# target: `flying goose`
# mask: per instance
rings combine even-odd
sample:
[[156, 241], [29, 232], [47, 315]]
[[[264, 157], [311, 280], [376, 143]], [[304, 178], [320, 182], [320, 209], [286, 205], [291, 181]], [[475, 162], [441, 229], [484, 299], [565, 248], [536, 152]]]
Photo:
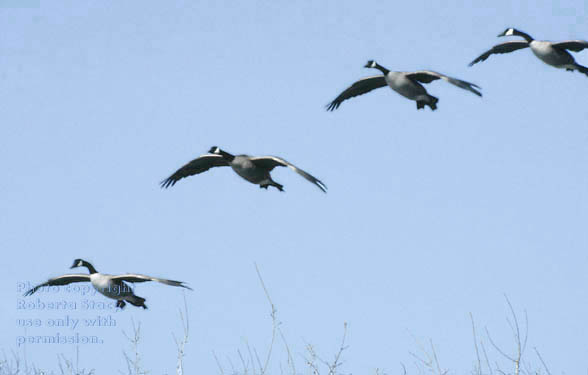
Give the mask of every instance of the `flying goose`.
[[428, 94], [426, 90], [420, 83], [429, 83], [435, 80], [442, 79], [461, 88], [469, 91], [479, 96], [483, 96], [476, 88], [480, 89], [480, 87], [472, 83], [446, 76], [437, 72], [424, 70], [413, 72], [394, 72], [387, 69], [370, 59], [364, 67], [377, 69], [381, 71], [383, 75], [372, 76], [363, 78], [353, 84], [327, 105], [327, 110], [332, 111], [338, 108], [342, 102], [350, 98], [367, 93], [377, 88], [388, 86], [401, 95], [411, 100], [416, 100], [417, 110], [423, 108], [427, 105], [433, 110], [437, 108], [436, 104], [439, 99]]
[[270, 173], [274, 167], [280, 166], [289, 168], [296, 172], [325, 192], [327, 188], [322, 182], [308, 173], [300, 169], [283, 159], [273, 156], [266, 156], [254, 157], [247, 155], [233, 155], [214, 145], [206, 154], [200, 156], [184, 165], [169, 177], [161, 182], [161, 188], [167, 188], [176, 184], [176, 182], [183, 178], [204, 172], [213, 167], [229, 166], [240, 176], [251, 183], [260, 185], [260, 188], [268, 189], [268, 186], [275, 186], [279, 191], [284, 191], [283, 186], [272, 179]]
[[76, 259], [70, 268], [85, 267], [89, 270], [89, 274], [66, 274], [51, 279], [28, 290], [24, 295], [29, 296], [36, 292], [40, 288], [45, 286], [64, 285], [77, 282], [90, 282], [98, 292], [109, 298], [117, 300], [116, 307], [124, 308], [127, 301], [133, 305], [147, 309], [144, 298], [135, 295], [131, 287], [125, 282], [134, 283], [152, 281], [156, 281], [168, 285], [181, 287], [192, 290], [190, 287], [179, 281], [164, 279], [138, 274], [109, 275], [97, 272], [93, 265], [86, 261], [81, 259]]
[[469, 67], [479, 62], [484, 61], [492, 54], [500, 54], [512, 52], [521, 49], [529, 47], [536, 57], [545, 63], [552, 66], [570, 71], [576, 70], [587, 75], [588, 75], [588, 68], [576, 63], [574, 58], [567, 50], [578, 52], [588, 47], [588, 41], [576, 40], [557, 42], [543, 41], [535, 40], [529, 35], [523, 32], [513, 28], [508, 28], [497, 37], [508, 36], [522, 36], [525, 40], [510, 41], [496, 45], [478, 57], [469, 64]]

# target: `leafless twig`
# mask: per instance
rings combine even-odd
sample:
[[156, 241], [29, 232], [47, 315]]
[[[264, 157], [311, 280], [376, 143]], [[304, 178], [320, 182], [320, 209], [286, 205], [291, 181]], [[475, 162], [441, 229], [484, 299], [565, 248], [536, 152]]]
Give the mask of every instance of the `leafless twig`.
[[429, 341], [431, 352], [426, 349], [414, 335], [412, 335], [413, 339], [420, 349], [426, 359], [420, 357], [416, 354], [412, 352], [408, 352], [423, 365], [428, 368], [430, 372], [435, 373], [439, 375], [445, 375], [448, 371], [443, 371], [440, 366], [434, 344], [431, 338]]
[[179, 342], [173, 333], [172, 335], [178, 351], [177, 357], [176, 374], [179, 375], [184, 375], [184, 366], [183, 359], [185, 355], [185, 345], [187, 344], [189, 335], [189, 326], [188, 311], [186, 299], [184, 294], [183, 298], [184, 304], [184, 313], [179, 309], [179, 314], [184, 336]]
[[292, 375], [296, 375], [296, 370], [295, 363], [288, 344], [284, 335], [281, 329], [277, 329], [283, 342], [287, 353], [288, 359], [288, 363], [290, 366], [292, 371]]
[[271, 341], [266, 358], [265, 363], [260, 371], [260, 375], [266, 375], [267, 371], [271, 357], [273, 348], [275, 341], [276, 333], [279, 323], [277, 320], [277, 311], [274, 305], [267, 289], [264, 282], [258, 267], [256, 263], [255, 265], [256, 271], [262, 287], [267, 299], [270, 304], [271, 308], [272, 328], [272, 336]]
[[472, 326], [472, 330], [474, 345], [476, 356], [477, 361], [476, 372], [477, 375], [481, 375], [481, 360], [477, 341], [477, 337], [476, 333], [475, 324], [473, 316], [474, 315], [470, 312], [469, 314]]
[[346, 321], [344, 324], [344, 329], [343, 336], [341, 342], [340, 348], [336, 354], [334, 359], [332, 363], [325, 363], [328, 367], [328, 375], [335, 375], [338, 367], [342, 365], [342, 364], [340, 360], [342, 352], [348, 348], [345, 344], [346, 343], [347, 329], [348, 325]]
[[481, 341], [480, 346], [481, 344], [482, 351], [484, 355], [485, 361], [490, 375], [493, 375], [493, 370], [491, 365], [489, 359], [485, 346], [483, 341]]
[[221, 375], [224, 375], [224, 370], [215, 352], [213, 350], [213, 355], [215, 359], [215, 361], [218, 367], [219, 371]]
[[[514, 374], [519, 375], [522, 357], [526, 347], [528, 335], [528, 318], [525, 310], [525, 333], [523, 341], [521, 341], [521, 335], [518, 318], [510, 301], [506, 295], [505, 296], [513, 321], [511, 322], [509, 318], [507, 320], [512, 331], [516, 346], [516, 353], [513, 355], [506, 354], [493, 340], [487, 328], [486, 331], [488, 338], [493, 347], [504, 357], [514, 363]], [[497, 366], [497, 371], [502, 372], [498, 367]]]
[[127, 365], [128, 375], [144, 375], [148, 373], [148, 371], [142, 369], [141, 360], [140, 354], [138, 348], [140, 340], [141, 326], [139, 322], [136, 326], [133, 319], [131, 319], [132, 324], [133, 332], [132, 336], [127, 335], [127, 333], [123, 331], [123, 334], [131, 344], [132, 349], [134, 358], [131, 358], [124, 350], [123, 352]]
[[317, 360], [318, 358], [315, 351], [313, 346], [311, 344], [307, 344], [306, 346], [306, 350], [309, 356], [308, 358], [305, 358], [307, 366], [308, 366], [311, 371], [312, 375], [319, 375], [320, 371], [317, 365]]
[[552, 375], [551, 374], [546, 364], [541, 355], [536, 347], [534, 349], [544, 368], [548, 375]]

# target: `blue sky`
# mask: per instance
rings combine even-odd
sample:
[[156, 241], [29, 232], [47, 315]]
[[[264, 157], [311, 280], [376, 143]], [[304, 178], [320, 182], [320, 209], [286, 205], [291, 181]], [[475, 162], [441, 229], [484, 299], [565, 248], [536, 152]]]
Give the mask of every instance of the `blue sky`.
[[[541, 40], [588, 39], [588, 16], [585, 2], [446, 2], [432, 6], [428, 2], [260, 1], [246, 5], [223, 1], [35, 2], [0, 1], [0, 70], [0, 182], [0, 246], [5, 252], [0, 294], [8, 307], [0, 311], [0, 349], [16, 349], [15, 338], [24, 332], [14, 324], [19, 317], [47, 319], [64, 313], [17, 310], [17, 282], [37, 283], [68, 271], [74, 258], [85, 258], [105, 273], [136, 272], [186, 281], [196, 290], [186, 293], [191, 329], [185, 367], [204, 373], [216, 372], [213, 350], [225, 364], [246, 341], [263, 352], [271, 336], [270, 310], [254, 270], [257, 262], [278, 311], [281, 327], [299, 360], [309, 342], [327, 359], [337, 349], [344, 321], [350, 324], [344, 371], [363, 374], [378, 367], [396, 371], [401, 361], [411, 366], [416, 348], [412, 336], [434, 339], [442, 365], [458, 373], [471, 370], [475, 359], [468, 313], [472, 311], [481, 331], [486, 325], [497, 342], [512, 348], [503, 294], [507, 294], [519, 313], [529, 312], [529, 360], [538, 363], [530, 348], [537, 346], [553, 372], [579, 373], [586, 370], [587, 295], [588, 143], [588, 77], [545, 66], [527, 50], [495, 56], [470, 68], [466, 64], [501, 40], [495, 35], [514, 26]], [[144, 365], [154, 373], [173, 373], [176, 353], [171, 332], [181, 333], [178, 311], [183, 305], [183, 291], [162, 285], [138, 285], [137, 294], [147, 298], [148, 311], [130, 307], [114, 314], [118, 327], [79, 331], [102, 336], [104, 346], [80, 345], [80, 362], [103, 373], [124, 369], [122, 330], [131, 329], [131, 319], [142, 324]], [[160, 190], [159, 181], [215, 144], [233, 153], [280, 156], [320, 178], [329, 188], [327, 195], [285, 168], [272, 172], [287, 192], [265, 191], [240, 179], [230, 169], [219, 169], [183, 180], [169, 190]], [[393, 71], [434, 70], [481, 85], [484, 98], [439, 81], [427, 85], [429, 93], [440, 98], [437, 111], [416, 111], [415, 104], [384, 88], [346, 102], [334, 113], [323, 107], [358, 78], [376, 73], [362, 67], [371, 58]], [[54, 368], [58, 352], [72, 357], [76, 346], [28, 345], [26, 355], [40, 367]], [[579, 64], [588, 65], [588, 52], [574, 54]], [[72, 311], [77, 318], [92, 318], [96, 312]], [[40, 335], [56, 332], [46, 327], [27, 332]], [[274, 366], [286, 360], [279, 351]], [[109, 359], [96, 361], [96, 350]]]

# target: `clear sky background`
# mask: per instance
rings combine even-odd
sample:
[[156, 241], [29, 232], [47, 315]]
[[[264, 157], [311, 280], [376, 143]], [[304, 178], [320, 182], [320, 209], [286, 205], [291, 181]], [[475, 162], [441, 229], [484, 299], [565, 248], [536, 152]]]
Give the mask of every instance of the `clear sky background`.
[[[468, 312], [472, 312], [482, 335], [485, 325], [506, 351], [514, 349], [503, 293], [508, 295], [521, 318], [527, 309], [529, 320], [528, 360], [539, 363], [531, 348], [538, 347], [553, 373], [583, 373], [587, 370], [588, 285], [588, 76], [547, 67], [527, 50], [495, 56], [471, 68], [466, 64], [503, 39], [495, 35], [514, 26], [541, 40], [588, 39], [588, 15], [585, 1], [402, 2], [382, 1], [124, 1], [0, 1], [0, 247], [2, 251], [0, 349], [20, 351], [14, 338], [26, 333], [16, 325], [17, 318], [94, 317], [101, 311], [17, 311], [19, 282], [39, 283], [68, 271], [74, 258], [85, 258], [105, 273], [136, 272], [186, 281], [196, 290], [186, 293], [191, 329], [185, 364], [190, 373], [216, 373], [213, 350], [227, 368], [239, 362], [237, 352], [247, 342], [263, 354], [271, 337], [270, 309], [253, 266], [257, 262], [277, 309], [281, 327], [302, 372], [304, 345], [311, 342], [326, 360], [337, 350], [345, 321], [350, 325], [343, 372], [360, 374], [382, 368], [396, 373], [403, 361], [414, 374], [412, 351], [419, 352], [412, 337], [434, 341], [442, 366], [459, 374], [472, 370], [475, 358]], [[128, 348], [121, 330], [131, 331], [131, 320], [141, 323], [144, 366], [155, 374], [174, 373], [175, 349], [171, 332], [182, 333], [177, 311], [183, 306], [183, 291], [161, 284], [138, 284], [136, 294], [147, 298], [148, 311], [132, 307], [112, 314], [118, 324], [115, 328], [77, 329], [77, 333], [102, 336], [104, 345], [79, 345], [80, 364], [104, 374], [126, 369], [121, 351]], [[273, 176], [287, 191], [263, 190], [242, 180], [226, 167], [183, 180], [166, 191], [157, 184], [188, 161], [216, 145], [232, 153], [281, 156], [321, 179], [329, 188], [327, 195], [288, 169], [275, 169]], [[481, 85], [483, 99], [439, 80], [426, 86], [431, 94], [440, 98], [437, 111], [417, 111], [414, 103], [385, 88], [348, 101], [332, 114], [323, 107], [357, 79], [377, 72], [362, 67], [371, 58], [393, 71], [434, 70]], [[26, 356], [41, 368], [56, 368], [56, 355], [75, 356], [75, 345], [26, 345]], [[280, 343], [272, 369], [287, 364]], [[27, 329], [26, 335], [54, 334], [56, 328]], [[64, 292], [55, 296], [39, 295], [44, 301], [74, 298]], [[588, 65], [588, 51], [574, 54], [579, 64]], [[500, 358], [488, 345], [490, 357]]]

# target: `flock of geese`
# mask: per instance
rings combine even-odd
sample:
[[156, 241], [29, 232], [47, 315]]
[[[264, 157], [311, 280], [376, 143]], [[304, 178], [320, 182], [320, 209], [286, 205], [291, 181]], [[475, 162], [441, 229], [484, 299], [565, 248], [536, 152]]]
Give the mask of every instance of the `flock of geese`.
[[[472, 83], [457, 79], [432, 71], [400, 72], [391, 71], [371, 59], [364, 67], [377, 69], [383, 74], [363, 78], [353, 84], [327, 105], [327, 110], [332, 111], [338, 108], [343, 101], [366, 93], [378, 88], [388, 86], [399, 94], [411, 100], [416, 101], [417, 110], [428, 106], [434, 111], [437, 107], [438, 98], [428, 94], [426, 90], [420, 83], [429, 83], [435, 80], [441, 79], [477, 95], [482, 96], [479, 91], [480, 87]], [[578, 52], [588, 47], [588, 41], [576, 40], [558, 42], [542, 41], [534, 40], [530, 35], [513, 28], [509, 28], [497, 36], [520, 36], [525, 40], [510, 41], [496, 45], [472, 61], [469, 66], [485, 60], [491, 55], [507, 53], [529, 47], [536, 57], [545, 63], [554, 67], [571, 71], [575, 70], [588, 75], [588, 68], [576, 63], [574, 58], [568, 51]]]
[[[160, 187], [165, 188], [173, 186], [183, 178], [202, 173], [214, 167], [230, 166], [234, 172], [247, 181], [267, 190], [270, 185], [283, 192], [283, 186], [272, 179], [270, 173], [276, 167], [288, 167], [325, 192], [327, 188], [325, 184], [310, 174], [281, 158], [273, 156], [264, 156], [254, 157], [247, 155], [234, 155], [214, 146], [207, 153], [187, 163], [162, 182]], [[408, 99], [416, 102], [417, 110], [429, 106], [432, 111], [436, 110], [439, 99], [429, 94], [422, 85], [441, 79], [481, 97], [480, 87], [472, 83], [427, 70], [411, 72], [399, 72], [391, 71], [371, 59], [364, 67], [380, 70], [381, 74], [360, 79], [336, 97], [326, 108], [329, 112], [337, 109], [343, 101], [369, 92], [377, 88], [386, 86]], [[67, 274], [53, 278], [28, 290], [24, 296], [31, 295], [41, 288], [48, 286], [59, 286], [79, 282], [90, 282], [97, 291], [107, 297], [116, 300], [116, 306], [122, 309], [128, 301], [132, 305], [146, 309], [145, 299], [134, 294], [133, 289], [126, 283], [136, 283], [154, 281], [168, 285], [192, 289], [183, 282], [136, 274], [111, 275], [98, 272], [88, 261], [76, 259], [71, 268], [86, 267], [89, 274]], [[588, 76], [588, 68], [578, 64], [568, 51], [578, 52], [588, 47], [588, 42], [583, 40], [573, 40], [560, 42], [540, 41], [521, 31], [513, 28], [509, 28], [497, 36], [521, 36], [524, 40], [510, 41], [496, 45], [472, 61], [470, 66], [486, 60], [490, 55], [508, 53], [529, 47], [538, 59], [551, 66], [569, 71], [578, 71]]]

